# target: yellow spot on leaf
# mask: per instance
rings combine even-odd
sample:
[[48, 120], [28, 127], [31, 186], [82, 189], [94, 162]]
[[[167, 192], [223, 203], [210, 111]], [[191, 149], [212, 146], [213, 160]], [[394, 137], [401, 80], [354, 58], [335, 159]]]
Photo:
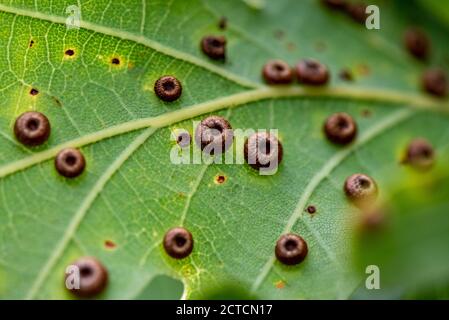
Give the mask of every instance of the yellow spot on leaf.
[[285, 286], [285, 282], [281, 280], [278, 281], [274, 283], [274, 284], [277, 289], [283, 289]]

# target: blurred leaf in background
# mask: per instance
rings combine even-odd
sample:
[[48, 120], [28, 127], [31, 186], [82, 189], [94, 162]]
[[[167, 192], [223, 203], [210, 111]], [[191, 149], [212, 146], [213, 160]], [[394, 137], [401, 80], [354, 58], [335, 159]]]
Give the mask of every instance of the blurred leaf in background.
[[[355, 238], [356, 258], [359, 270], [364, 270], [367, 265], [376, 265], [380, 268], [381, 290], [371, 290], [371, 295], [365, 290], [360, 290], [359, 295], [366, 297], [389, 297], [391, 293], [397, 298], [437, 298], [446, 299], [449, 285], [449, 172], [447, 168], [447, 163], [442, 163], [430, 172], [414, 172], [410, 170], [408, 179], [392, 183], [381, 207], [361, 214]], [[378, 219], [372, 219], [376, 214]]]

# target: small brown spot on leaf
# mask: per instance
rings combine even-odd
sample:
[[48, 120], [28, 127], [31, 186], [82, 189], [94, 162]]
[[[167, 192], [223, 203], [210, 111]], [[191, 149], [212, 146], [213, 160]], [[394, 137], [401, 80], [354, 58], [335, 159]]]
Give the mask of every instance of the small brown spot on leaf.
[[310, 214], [315, 214], [316, 212], [316, 207], [313, 205], [309, 205], [306, 209], [306, 211]]
[[30, 95], [35, 96], [40, 92], [36, 89], [34, 88], [33, 88], [30, 90]]
[[285, 286], [285, 282], [281, 280], [278, 281], [274, 283], [276, 284], [274, 284], [277, 289], [283, 289]]
[[111, 240], [105, 240], [104, 245], [107, 249], [112, 249], [116, 248], [117, 244], [116, 246], [116, 243]]
[[362, 117], [368, 118], [372, 116], [372, 111], [368, 109], [363, 109], [361, 113]]
[[226, 180], [226, 176], [222, 175], [217, 175], [215, 178], [215, 183], [218, 184], [223, 184]]
[[364, 64], [359, 64], [356, 68], [357, 73], [361, 76], [368, 76], [370, 73], [370, 69], [368, 65]]
[[65, 55], [69, 57], [71, 57], [75, 55], [75, 51], [72, 49], [68, 49], [65, 51]]
[[339, 74], [339, 78], [344, 81], [351, 82], [355, 79], [354, 78], [352, 72], [348, 69], [342, 69]]
[[32, 48], [35, 42], [33, 41], [35, 40], [30, 40], [29, 45], [30, 48]]
[[115, 57], [111, 59], [111, 63], [115, 65], [120, 65], [120, 59], [116, 57]]
[[185, 148], [189, 146], [191, 142], [191, 138], [190, 134], [186, 131], [183, 131], [179, 133], [176, 138], [177, 142], [177, 143], [181, 148]]
[[227, 27], [228, 21], [226, 17], [221, 17], [218, 23], [218, 28], [221, 30], [225, 30]]
[[62, 107], [62, 103], [61, 102], [58, 98], [53, 96], [52, 98], [55, 103], [60, 107]]

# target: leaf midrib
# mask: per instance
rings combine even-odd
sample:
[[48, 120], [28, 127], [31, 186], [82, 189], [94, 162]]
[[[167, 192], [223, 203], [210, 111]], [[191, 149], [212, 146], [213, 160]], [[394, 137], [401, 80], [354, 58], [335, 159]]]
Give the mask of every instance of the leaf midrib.
[[445, 102], [421, 96], [399, 93], [395, 91], [343, 87], [323, 88], [305, 88], [301, 87], [275, 88], [264, 87], [205, 102], [154, 117], [133, 120], [114, 126], [62, 143], [47, 150], [42, 151], [0, 167], [0, 179], [19, 171], [53, 158], [61, 149], [70, 147], [79, 148], [112, 137], [148, 127], [161, 128], [204, 114], [227, 108], [231, 108], [258, 101], [275, 98], [304, 97], [322, 97], [334, 99], [344, 99], [356, 101], [373, 101], [381, 103], [404, 105], [408, 107], [444, 113], [449, 114], [449, 106]]

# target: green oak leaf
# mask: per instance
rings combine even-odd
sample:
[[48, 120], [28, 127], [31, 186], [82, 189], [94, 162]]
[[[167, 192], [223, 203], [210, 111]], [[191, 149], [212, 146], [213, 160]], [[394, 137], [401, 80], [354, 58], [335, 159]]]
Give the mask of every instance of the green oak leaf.
[[[436, 147], [439, 163], [447, 166], [449, 151], [449, 101], [433, 99], [420, 91], [421, 74], [430, 64], [448, 68], [447, 28], [433, 21], [416, 1], [374, 1], [381, 9], [381, 30], [368, 30], [343, 14], [328, 10], [318, 1], [133, 0], [63, 1], [1, 0], [0, 7], [0, 298], [55, 299], [75, 298], [63, 288], [65, 267], [81, 256], [95, 256], [109, 269], [109, 286], [98, 298], [142, 299], [159, 297], [153, 292], [162, 286], [158, 277], [168, 276], [184, 283], [183, 298], [200, 298], [222, 287], [236, 286], [253, 297], [277, 299], [348, 298], [363, 280], [350, 261], [352, 221], [359, 214], [346, 199], [341, 188], [346, 177], [359, 171], [374, 177], [381, 191], [394, 170], [400, 180], [410, 169], [400, 164], [406, 144], [415, 137], [425, 137]], [[278, 129], [285, 155], [276, 175], [262, 176], [247, 165], [215, 164], [177, 165], [170, 162], [170, 152], [176, 144], [169, 138], [175, 129], [193, 130], [192, 124], [210, 114], [226, 116], [234, 128]], [[264, 86], [260, 70], [267, 60], [279, 57], [292, 65], [305, 56], [315, 58], [328, 65], [333, 78], [327, 87], [311, 89], [296, 84], [283, 88]], [[52, 135], [45, 145], [30, 149], [15, 141], [12, 129], [16, 117], [29, 109], [46, 113], [52, 124]], [[359, 137], [348, 148], [329, 144], [321, 131], [324, 120], [334, 112], [349, 112], [359, 124]], [[289, 268], [276, 261], [273, 248], [280, 235], [287, 232], [299, 233], [307, 242], [310, 250], [305, 262]], [[433, 43], [431, 62], [421, 63], [410, 57], [401, 44], [404, 29], [416, 23], [428, 31]], [[192, 232], [196, 246], [188, 258], [176, 261], [168, 256], [160, 244], [167, 229], [182, 225]], [[78, 147], [86, 157], [87, 168], [81, 177], [69, 180], [57, 175], [52, 159], [64, 147]], [[177, 102], [164, 103], [154, 95], [154, 82], [163, 75], [175, 75], [183, 84], [183, 94]], [[227, 61], [211, 61], [198, 47], [202, 36], [216, 33], [227, 36]], [[80, 29], [66, 28], [68, 6], [76, 5], [81, 12]], [[348, 82], [337, 76], [343, 68], [353, 73], [354, 81]], [[225, 31], [218, 27], [222, 15], [229, 21]], [[318, 211], [311, 216], [305, 209], [313, 204]], [[225, 177], [225, 183], [214, 183], [219, 174]], [[31, 88], [39, 91], [37, 95], [30, 95]]]

